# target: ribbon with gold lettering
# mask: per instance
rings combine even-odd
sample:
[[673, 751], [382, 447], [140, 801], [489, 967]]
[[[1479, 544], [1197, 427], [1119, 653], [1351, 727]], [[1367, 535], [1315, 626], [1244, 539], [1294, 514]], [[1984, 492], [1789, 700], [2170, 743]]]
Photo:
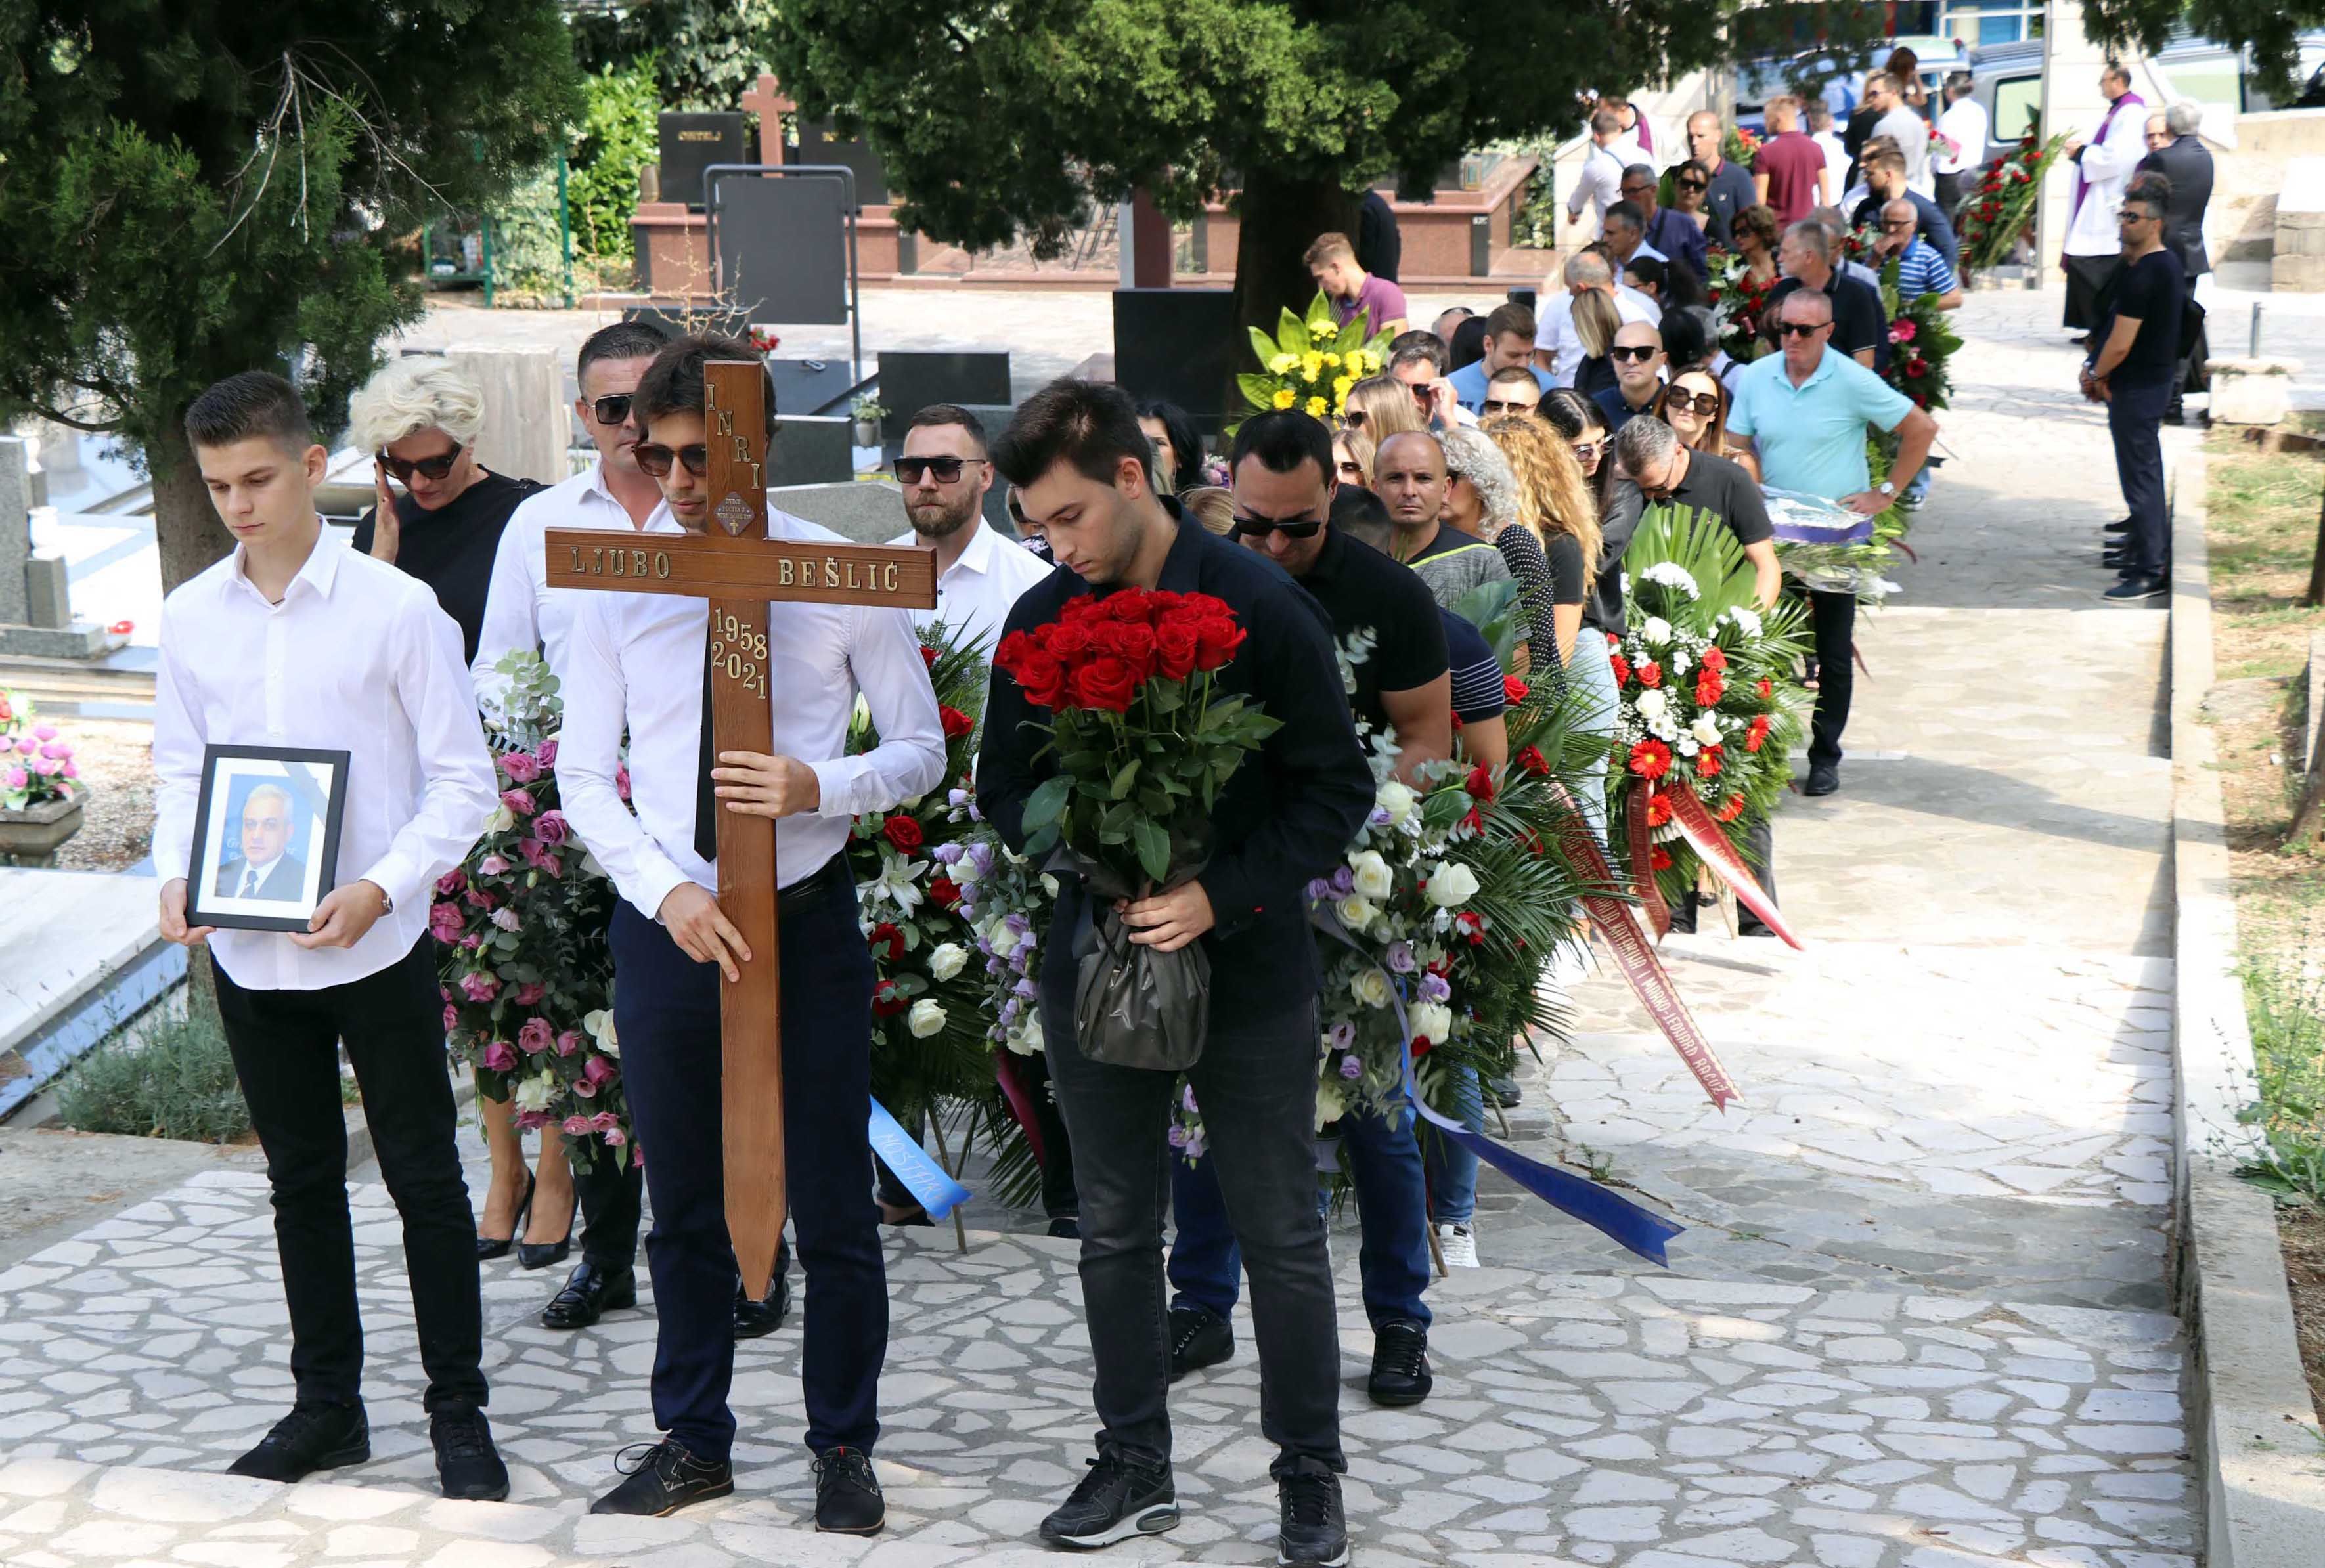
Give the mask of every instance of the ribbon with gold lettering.
[[1722, 1109], [1739, 1093], [1663, 968], [1634, 909], [1614, 893], [1621, 885], [1590, 827], [1562, 787], [1554, 787], [1562, 807], [1557, 835], [1570, 862], [1585, 874], [1582, 905], [1635, 995], [1713, 1102]]
[[1731, 885], [1737, 898], [1775, 934], [1796, 951], [1803, 945], [1702, 803], [1685, 781], [1677, 781], [1665, 788], [1664, 796], [1672, 802], [1672, 822], [1703, 862]]
[[1635, 784], [1627, 790], [1625, 817], [1626, 835], [1633, 874], [1634, 890], [1640, 909], [1644, 911], [1657, 939], [1667, 934], [1672, 925], [1672, 916], [1661, 895], [1653, 862], [1653, 841], [1647, 811], [1652, 788], [1643, 782]]

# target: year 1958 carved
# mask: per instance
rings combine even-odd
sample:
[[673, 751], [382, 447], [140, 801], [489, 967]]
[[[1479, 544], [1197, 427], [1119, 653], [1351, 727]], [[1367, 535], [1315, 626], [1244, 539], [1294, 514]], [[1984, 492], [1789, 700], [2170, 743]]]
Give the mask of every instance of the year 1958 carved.
[[746, 690], [764, 698], [768, 691], [764, 662], [769, 655], [766, 635], [750, 623], [727, 612], [714, 612], [709, 656], [711, 669], [742, 685]]

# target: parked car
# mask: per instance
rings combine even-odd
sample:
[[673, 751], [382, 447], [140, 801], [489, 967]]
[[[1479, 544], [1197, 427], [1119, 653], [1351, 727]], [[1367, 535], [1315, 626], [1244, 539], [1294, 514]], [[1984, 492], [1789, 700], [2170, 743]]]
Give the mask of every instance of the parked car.
[[[1769, 97], [1791, 89], [1793, 83], [1813, 73], [1821, 58], [1813, 51], [1792, 56], [1746, 62], [1736, 67], [1731, 83], [1737, 125], [1757, 134], [1765, 130], [1765, 104]], [[1967, 66], [1970, 59], [1955, 39], [1909, 35], [1878, 42], [1871, 51], [1876, 64], [1899, 45], [1913, 49], [1917, 58], [1917, 75], [1932, 105], [1941, 101], [1941, 88], [1946, 73]], [[1829, 78], [1822, 94], [1839, 120], [1845, 120], [1857, 105], [1868, 68], [1844, 71]]]

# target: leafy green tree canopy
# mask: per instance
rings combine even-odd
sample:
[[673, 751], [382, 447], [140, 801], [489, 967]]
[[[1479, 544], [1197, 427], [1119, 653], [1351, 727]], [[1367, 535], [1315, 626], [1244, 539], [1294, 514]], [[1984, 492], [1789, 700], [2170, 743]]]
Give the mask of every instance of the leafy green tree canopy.
[[736, 110], [767, 65], [769, 44], [778, 16], [777, 0], [641, 0], [607, 11], [577, 13], [571, 20], [577, 54], [586, 68], [626, 69], [644, 60], [652, 62], [665, 108]]
[[350, 390], [375, 366], [378, 339], [418, 315], [422, 302], [409, 238], [421, 222], [449, 210], [479, 210], [551, 152], [581, 106], [569, 39], [554, 0], [401, 0], [393, 7], [317, 0], [0, 0], [0, 416], [32, 410], [83, 429], [118, 431], [153, 466], [165, 586], [173, 586], [226, 549], [178, 428], [187, 402], [214, 379], [251, 367], [298, 367], [320, 425], [337, 425]]
[[2289, 97], [2299, 62], [2299, 35], [2303, 30], [2325, 25], [2325, 0], [2085, 0], [2084, 18], [2087, 33], [2093, 41], [2119, 46], [2133, 43], [2152, 52], [2164, 48], [2176, 26], [2183, 26], [2190, 34], [2253, 51], [2256, 76], [2274, 98]]

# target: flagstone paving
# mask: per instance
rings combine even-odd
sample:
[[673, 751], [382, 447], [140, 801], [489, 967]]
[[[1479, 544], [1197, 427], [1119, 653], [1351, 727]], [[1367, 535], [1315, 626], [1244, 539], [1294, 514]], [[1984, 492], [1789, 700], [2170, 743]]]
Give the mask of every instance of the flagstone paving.
[[[1943, 440], [1952, 457], [1920, 519], [1899, 604], [1860, 621], [1861, 672], [1840, 796], [1788, 801], [1775, 828], [1777, 884], [1808, 951], [1726, 936], [1714, 912], [1664, 953], [1744, 1098], [1714, 1111], [1620, 985], [1601, 973], [1571, 989], [1572, 1038], [1525, 1069], [1509, 1135], [1527, 1148], [1604, 1172], [1689, 1226], [1660, 1272], [1486, 1174], [1477, 1268], [1434, 1286], [1436, 1393], [1415, 1411], [1368, 1406], [1352, 1215], [1337, 1222], [1351, 1521], [1360, 1564], [1882, 1568], [2195, 1568], [2200, 1529], [2176, 1390], [2185, 1346], [2166, 1308], [2172, 1096], [2168, 762], [2157, 730], [2164, 616], [2098, 608], [2098, 525], [2117, 513], [2104, 421], [2072, 394], [2073, 354], [2045, 324], [2056, 296], [1972, 295]], [[890, 1239], [894, 1327], [879, 1448], [893, 1527], [875, 1544], [809, 1535], [793, 1325], [739, 1351], [740, 1481], [734, 1499], [661, 1522], [591, 1519], [616, 1447], [649, 1436], [650, 1309], [565, 1337], [533, 1322], [554, 1279], [496, 1264], [485, 1274], [493, 1416], [515, 1474], [511, 1503], [455, 1506], [435, 1499], [395, 1222], [369, 1172], [355, 1182], [375, 1460], [291, 1490], [218, 1475], [288, 1399], [283, 1314], [264, 1185], [252, 1171], [215, 1169], [0, 1273], [0, 1563], [532, 1568], [551, 1564], [1032, 1564], [1035, 1523], [1080, 1471], [1094, 1423], [1071, 1246], [1027, 1234], [1043, 1222], [977, 1201], [966, 1253], [941, 1230]], [[1246, 1321], [1235, 1360], [1175, 1390], [1182, 1526], [1108, 1557], [1144, 1564], [1269, 1561], [1275, 1518]], [[1090, 301], [979, 298], [1031, 374], [1072, 363], [1104, 334]], [[923, 332], [931, 306], [906, 300], [891, 325]], [[577, 336], [575, 318], [493, 328]]]

